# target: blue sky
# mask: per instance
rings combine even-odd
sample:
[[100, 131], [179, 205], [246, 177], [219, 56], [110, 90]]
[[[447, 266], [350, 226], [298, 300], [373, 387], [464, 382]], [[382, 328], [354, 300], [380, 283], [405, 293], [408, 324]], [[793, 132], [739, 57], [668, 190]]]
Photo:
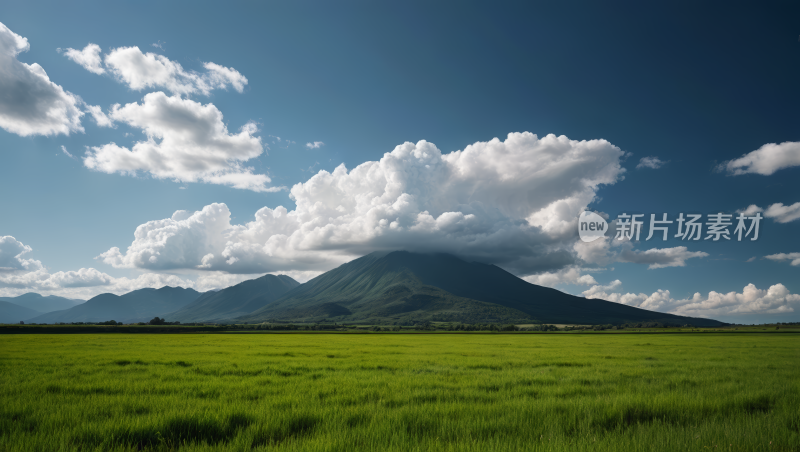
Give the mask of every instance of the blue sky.
[[[734, 322], [800, 321], [799, 252], [800, 176], [800, 28], [795, 19], [800, 9], [791, 3], [679, 5], [565, 3], [551, 4], [408, 2], [389, 4], [361, 2], [168, 3], [18, 2], [4, 6], [2, 91], [0, 99], [0, 268], [0, 296], [32, 291], [79, 297], [175, 283], [203, 290], [221, 287], [268, 272], [287, 273], [302, 281], [374, 249], [445, 251], [499, 265], [532, 282], [657, 310], [712, 317]], [[681, 213], [735, 213], [751, 206], [763, 216], [757, 242], [656, 240], [618, 244], [607, 238], [582, 249], [577, 236], [577, 215], [586, 208], [616, 218], [620, 213], [667, 214], [672, 221]], [[105, 128], [93, 117], [92, 108], [108, 120]], [[35, 62], [46, 72], [46, 82], [32, 69]]]

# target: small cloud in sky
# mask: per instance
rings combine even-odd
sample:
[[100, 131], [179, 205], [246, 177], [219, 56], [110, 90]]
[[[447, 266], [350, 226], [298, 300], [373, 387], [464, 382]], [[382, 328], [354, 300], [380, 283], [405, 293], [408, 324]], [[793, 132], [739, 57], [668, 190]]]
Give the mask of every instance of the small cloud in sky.
[[754, 256], [750, 258], [745, 262], [754, 262], [757, 258], [758, 257]]
[[94, 106], [86, 104], [86, 111], [91, 114], [96, 123], [99, 127], [103, 127], [116, 128], [116, 126], [111, 118], [103, 112], [101, 106]]
[[762, 212], [764, 213], [764, 217], [772, 219], [779, 223], [788, 223], [800, 219], [800, 201], [791, 205], [785, 205], [781, 203], [775, 203], [771, 205], [765, 210], [758, 206], [753, 204], [744, 209], [740, 209], [735, 212], [741, 213], [747, 216], [753, 216], [757, 213]]
[[68, 151], [64, 145], [61, 145], [61, 149], [64, 154], [73, 159], [76, 159], [72, 154], [68, 152]]
[[323, 146], [324, 146], [324, 142], [318, 141], [316, 141], [312, 143], [310, 142], [305, 144], [308, 149], [317, 149]]
[[96, 44], [90, 43], [82, 50], [78, 50], [71, 48], [64, 50], [60, 48], [56, 49], [59, 53], [63, 52], [66, 57], [78, 64], [82, 66], [87, 70], [98, 75], [103, 74], [106, 72], [102, 65], [102, 60], [100, 55], [101, 51], [101, 47]]
[[160, 49], [163, 50], [163, 45], [167, 43], [166, 42], [162, 43], [160, 40], [156, 43], [151, 44], [152, 46]]
[[793, 253], [781, 253], [765, 256], [765, 258], [775, 261], [791, 261], [791, 266], [800, 266], [800, 253], [795, 252]]
[[652, 156], [641, 158], [635, 169], [641, 169], [646, 168], [657, 169], [663, 166], [666, 162], [661, 160], [657, 157]]
[[746, 216], [752, 216], [756, 214], [756, 213], [763, 212], [762, 208], [754, 204], [750, 204], [747, 208], [743, 209], [739, 209], [735, 211], [738, 213], [742, 213]]
[[729, 175], [757, 174], [768, 176], [782, 169], [800, 166], [800, 142], [784, 142], [779, 144], [775, 143], [769, 143], [762, 146], [758, 149], [742, 156], [736, 159], [724, 162], [716, 167], [717, 171], [727, 171]]

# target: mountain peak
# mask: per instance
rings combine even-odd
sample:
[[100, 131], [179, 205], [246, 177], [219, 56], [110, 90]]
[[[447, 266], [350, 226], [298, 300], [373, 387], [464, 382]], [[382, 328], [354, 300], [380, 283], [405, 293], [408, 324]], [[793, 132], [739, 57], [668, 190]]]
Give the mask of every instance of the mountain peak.
[[550, 323], [616, 324], [638, 321], [657, 321], [681, 324], [720, 324], [712, 320], [683, 317], [640, 309], [602, 300], [590, 300], [527, 282], [495, 265], [468, 261], [448, 253], [424, 253], [404, 251], [381, 251], [363, 256], [323, 274], [292, 290], [278, 300], [240, 319], [247, 321], [274, 319], [301, 321], [319, 320], [323, 312], [350, 314], [333, 316], [338, 321], [422, 321], [436, 319], [461, 322], [512, 321], [523, 320]]

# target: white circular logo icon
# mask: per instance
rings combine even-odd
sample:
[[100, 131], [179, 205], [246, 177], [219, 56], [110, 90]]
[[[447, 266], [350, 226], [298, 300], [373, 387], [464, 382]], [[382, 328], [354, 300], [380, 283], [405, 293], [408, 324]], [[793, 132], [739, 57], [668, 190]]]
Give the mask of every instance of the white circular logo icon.
[[585, 211], [580, 214], [578, 225], [579, 227], [579, 235], [581, 240], [585, 242], [591, 242], [601, 237], [603, 237], [608, 229], [608, 225], [604, 218], [593, 212]]

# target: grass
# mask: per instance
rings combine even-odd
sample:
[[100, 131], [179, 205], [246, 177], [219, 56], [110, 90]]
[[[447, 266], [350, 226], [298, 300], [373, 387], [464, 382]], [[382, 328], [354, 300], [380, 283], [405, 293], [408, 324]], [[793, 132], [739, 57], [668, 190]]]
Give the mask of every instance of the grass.
[[7, 451], [271, 450], [342, 451], [631, 450], [690, 450], [781, 451], [800, 450], [800, 335], [752, 333], [642, 335], [562, 334], [558, 335], [236, 334], [140, 334], [0, 335], [0, 451]]

